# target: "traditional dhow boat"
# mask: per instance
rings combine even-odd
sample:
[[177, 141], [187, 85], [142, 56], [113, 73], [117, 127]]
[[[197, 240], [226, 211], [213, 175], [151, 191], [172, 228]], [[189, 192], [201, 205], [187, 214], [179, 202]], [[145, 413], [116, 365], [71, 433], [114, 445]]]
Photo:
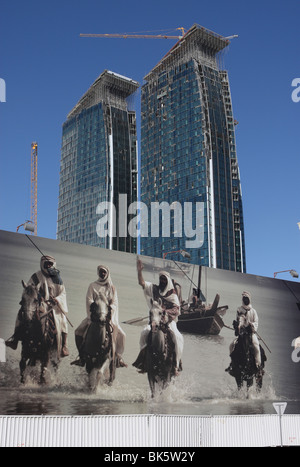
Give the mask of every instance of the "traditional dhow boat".
[[201, 303], [194, 305], [189, 304], [182, 306], [181, 314], [178, 318], [177, 327], [180, 332], [185, 332], [204, 335], [208, 334], [213, 335], [218, 335], [224, 325], [222, 317], [226, 312], [229, 306], [218, 306], [220, 298], [219, 294], [216, 294], [213, 304], [207, 306]]

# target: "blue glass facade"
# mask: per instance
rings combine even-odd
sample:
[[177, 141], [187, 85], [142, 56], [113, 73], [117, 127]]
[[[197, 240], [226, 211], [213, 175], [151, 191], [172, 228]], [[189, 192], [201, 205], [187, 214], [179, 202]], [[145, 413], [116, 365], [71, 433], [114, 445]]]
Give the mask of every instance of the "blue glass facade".
[[[193, 207], [191, 221], [195, 231], [201, 230], [202, 244], [200, 248], [186, 248], [188, 237], [185, 233], [184, 224], [187, 220], [182, 211], [182, 236], [177, 236], [175, 227], [168, 237], [163, 236], [163, 225], [168, 218], [161, 217], [159, 237], [152, 237], [149, 224], [148, 236], [141, 238], [141, 254], [162, 257], [172, 252], [183, 249], [188, 250], [193, 263], [212, 267], [245, 272], [245, 256], [242, 202], [239, 176], [235, 145], [234, 123], [227, 72], [219, 70], [217, 62], [218, 53], [228, 44], [225, 39], [195, 25], [184, 37], [145, 78], [146, 82], [142, 87], [141, 130], [141, 200], [150, 208], [155, 202], [180, 203], [183, 208], [185, 202], [190, 202]], [[183, 260], [182, 255], [173, 253], [172, 259]], [[197, 220], [196, 213], [197, 202], [202, 212]], [[173, 227], [171, 214], [171, 228]]]
[[105, 128], [102, 105], [101, 103], [83, 111], [79, 114], [65, 122], [63, 126], [62, 147], [58, 217], [58, 228], [57, 237], [61, 240], [96, 245], [106, 247], [106, 239], [98, 238], [96, 232], [96, 208], [98, 204], [106, 199], [107, 187], [107, 171], [101, 169], [107, 167], [106, 142]]
[[101, 202], [110, 201], [118, 211], [119, 193], [126, 195], [128, 205], [137, 199], [137, 155], [136, 114], [128, 109], [126, 98], [138, 88], [138, 83], [132, 81], [111, 72], [104, 72], [70, 113], [67, 120], [63, 125], [58, 215], [57, 232], [57, 239], [130, 252], [136, 252], [136, 239], [129, 237], [120, 237], [117, 224], [115, 237], [99, 236], [96, 230], [98, 220], [97, 207]]

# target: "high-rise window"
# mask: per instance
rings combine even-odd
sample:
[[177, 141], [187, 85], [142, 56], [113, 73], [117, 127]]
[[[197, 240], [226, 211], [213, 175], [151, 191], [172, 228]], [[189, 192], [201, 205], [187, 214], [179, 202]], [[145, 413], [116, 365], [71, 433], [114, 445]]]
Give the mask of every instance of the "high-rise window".
[[100, 216], [96, 213], [98, 204], [108, 201], [113, 204], [118, 213], [119, 194], [126, 195], [127, 206], [137, 200], [137, 149], [136, 116], [134, 110], [130, 108], [129, 98], [139, 87], [138, 83], [130, 79], [109, 71], [104, 71], [88, 90], [69, 114], [63, 126], [60, 178], [57, 232], [57, 239], [130, 252], [136, 252], [136, 239], [129, 236], [120, 236], [117, 224], [114, 236], [99, 236], [95, 230]]

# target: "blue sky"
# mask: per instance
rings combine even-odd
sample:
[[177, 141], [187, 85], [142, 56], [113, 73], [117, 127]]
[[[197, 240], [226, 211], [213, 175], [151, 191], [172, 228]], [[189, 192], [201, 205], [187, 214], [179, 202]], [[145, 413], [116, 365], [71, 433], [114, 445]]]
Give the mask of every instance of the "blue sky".
[[[228, 70], [235, 118], [239, 123], [236, 129], [237, 149], [242, 184], [246, 239], [247, 273], [273, 277], [274, 272], [293, 268], [300, 272], [300, 231], [297, 225], [300, 221], [299, 202], [299, 128], [300, 104], [292, 101], [292, 80], [300, 77], [299, 54], [300, 34], [299, 30], [300, 2], [293, 0], [279, 1], [203, 0], [154, 0], [150, 2], [86, 0], [19, 1], [1, 2], [0, 25], [0, 77], [6, 81], [6, 102], [0, 102], [0, 229], [15, 232], [18, 225], [30, 218], [30, 162], [31, 142], [38, 141], [38, 236], [56, 238], [60, 153], [62, 125], [67, 114], [102, 71], [108, 69], [143, 83], [143, 78], [176, 41], [171, 40], [139, 39], [102, 39], [80, 38], [79, 33], [128, 33], [174, 31], [178, 26], [187, 29], [196, 23], [225, 36], [236, 34], [224, 56], [224, 67]], [[293, 279], [285, 273], [277, 278]]]

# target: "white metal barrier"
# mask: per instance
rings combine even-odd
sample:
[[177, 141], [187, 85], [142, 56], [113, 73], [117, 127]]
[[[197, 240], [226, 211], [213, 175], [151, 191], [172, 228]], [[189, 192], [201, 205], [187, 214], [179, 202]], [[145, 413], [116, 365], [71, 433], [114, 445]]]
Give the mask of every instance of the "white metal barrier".
[[253, 447], [268, 446], [279, 446], [281, 443], [286, 446], [300, 446], [300, 415], [283, 415], [280, 420], [277, 415], [195, 416], [138, 415], [72, 416], [0, 416], [0, 447], [149, 447], [218, 447], [227, 446], [234, 447], [249, 446]]

